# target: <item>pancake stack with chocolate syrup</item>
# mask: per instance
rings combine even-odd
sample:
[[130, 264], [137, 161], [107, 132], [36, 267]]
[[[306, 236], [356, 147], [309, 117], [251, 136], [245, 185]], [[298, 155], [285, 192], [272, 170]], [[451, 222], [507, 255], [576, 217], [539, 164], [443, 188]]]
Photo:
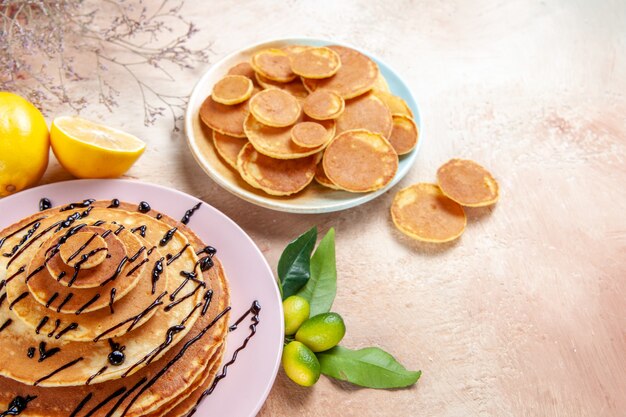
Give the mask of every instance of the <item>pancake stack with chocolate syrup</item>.
[[[150, 209], [147, 203], [135, 204], [86, 200], [82, 202], [55, 208], [46, 208], [0, 232], [0, 415], [85, 417], [90, 416], [182, 416], [192, 414], [200, 400], [210, 393], [225, 372], [219, 374], [228, 331], [229, 295], [226, 277], [213, 247], [205, 245], [186, 224], [200, 204], [188, 210], [181, 222]], [[259, 306], [255, 303], [248, 313], [252, 318], [252, 331], [258, 319]]]

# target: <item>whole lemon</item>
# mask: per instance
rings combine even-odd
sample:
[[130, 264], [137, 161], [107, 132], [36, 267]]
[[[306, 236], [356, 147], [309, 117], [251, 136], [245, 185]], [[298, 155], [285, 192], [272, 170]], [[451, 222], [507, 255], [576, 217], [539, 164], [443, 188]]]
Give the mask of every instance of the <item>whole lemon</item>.
[[8, 92], [0, 92], [0, 198], [34, 185], [41, 179], [48, 165], [50, 143], [48, 127], [42, 114], [33, 104], [18, 95]]

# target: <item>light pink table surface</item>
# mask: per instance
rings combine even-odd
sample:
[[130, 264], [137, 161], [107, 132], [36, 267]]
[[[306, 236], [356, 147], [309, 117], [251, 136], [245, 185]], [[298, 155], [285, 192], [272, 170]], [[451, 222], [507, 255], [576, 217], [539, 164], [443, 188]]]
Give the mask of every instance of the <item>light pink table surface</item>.
[[[408, 390], [382, 391], [359, 389], [322, 379], [313, 389], [298, 388], [282, 372], [260, 416], [623, 416], [626, 411], [626, 35], [626, 4], [622, 2], [560, 1], [341, 1], [267, 1], [187, 2], [184, 12], [202, 28], [196, 44], [213, 41], [213, 61], [233, 50], [266, 38], [302, 35], [347, 41], [377, 54], [406, 79], [422, 106], [424, 142], [412, 172], [394, 190], [357, 209], [325, 215], [290, 215], [255, 207], [218, 188], [196, 165], [182, 137], [171, 134], [167, 120], [145, 129], [140, 102], [129, 102], [112, 114], [91, 108], [84, 115], [121, 127], [147, 140], [149, 149], [127, 176], [172, 187], [200, 197], [238, 222], [256, 241], [273, 267], [288, 239], [316, 224], [323, 230], [336, 226], [339, 280], [335, 309], [346, 319], [348, 331], [344, 344], [353, 348], [380, 345], [411, 369], [422, 369], [424, 375], [418, 385]], [[417, 244], [395, 231], [387, 213], [395, 191], [417, 181], [433, 181], [437, 167], [454, 156], [475, 159], [491, 169], [501, 185], [501, 200], [495, 208], [470, 211], [467, 231], [458, 242], [439, 246]], [[177, 75], [179, 92], [188, 92], [205, 68]], [[71, 178], [53, 161], [43, 182], [59, 181]]]

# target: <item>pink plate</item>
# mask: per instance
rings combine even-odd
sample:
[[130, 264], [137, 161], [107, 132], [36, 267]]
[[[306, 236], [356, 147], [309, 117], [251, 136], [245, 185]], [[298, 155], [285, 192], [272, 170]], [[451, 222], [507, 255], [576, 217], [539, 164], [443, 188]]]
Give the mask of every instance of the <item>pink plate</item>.
[[[256, 334], [250, 341], [246, 349], [239, 353], [236, 363], [228, 369], [227, 377], [219, 382], [214, 392], [204, 400], [196, 415], [203, 417], [215, 416], [246, 417], [256, 415], [270, 392], [278, 370], [282, 351], [284, 328], [281, 298], [271, 270], [260, 250], [241, 228], [221, 212], [204, 202], [191, 218], [189, 225], [206, 243], [217, 248], [219, 257], [225, 268], [230, 283], [232, 311], [231, 321], [235, 320], [249, 309], [255, 299], [261, 304], [260, 321]], [[147, 183], [123, 180], [76, 180], [37, 187], [0, 200], [0, 230], [5, 227], [37, 211], [40, 198], [48, 197], [54, 206], [65, 204], [89, 198], [109, 200], [115, 198], [130, 202], [146, 201], [155, 209], [176, 218], [181, 218], [186, 211], [198, 202], [197, 198], [175, 190]], [[247, 323], [229, 334], [224, 362], [230, 360], [235, 349], [241, 345], [249, 331]]]

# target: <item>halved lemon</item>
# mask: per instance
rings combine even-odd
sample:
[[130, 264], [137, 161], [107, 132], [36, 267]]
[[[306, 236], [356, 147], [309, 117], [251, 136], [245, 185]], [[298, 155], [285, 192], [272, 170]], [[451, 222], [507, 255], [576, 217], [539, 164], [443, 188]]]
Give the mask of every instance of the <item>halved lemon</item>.
[[132, 166], [145, 150], [146, 144], [135, 136], [113, 128], [78, 117], [63, 116], [55, 118], [51, 126], [50, 137], [53, 151], [62, 166], [73, 175], [79, 178], [108, 178], [121, 176]]

